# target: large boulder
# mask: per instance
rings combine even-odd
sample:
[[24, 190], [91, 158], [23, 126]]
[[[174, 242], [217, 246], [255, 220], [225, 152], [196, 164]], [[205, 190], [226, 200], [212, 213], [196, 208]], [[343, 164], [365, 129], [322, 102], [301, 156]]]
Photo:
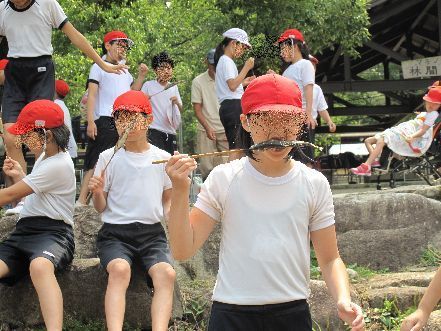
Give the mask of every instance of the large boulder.
[[420, 194], [408, 193], [394, 193], [389, 190], [389, 194], [368, 193], [336, 195], [334, 199], [339, 250], [343, 259], [346, 263], [354, 263], [376, 269], [398, 270], [405, 267], [418, 264], [424, 250], [430, 245], [436, 245], [441, 232], [441, 202], [427, 198]]
[[[98, 214], [90, 207], [76, 209], [75, 214], [75, 257], [71, 266], [66, 270], [57, 274], [57, 279], [63, 293], [65, 315], [81, 321], [89, 321], [104, 320], [104, 299], [107, 283], [107, 275], [105, 270], [101, 267], [97, 254], [95, 242], [97, 233], [102, 224]], [[13, 287], [0, 285], [0, 324], [4, 323], [14, 326], [33, 326], [42, 324], [43, 322], [36, 293], [29, 278], [25, 278]], [[153, 292], [147, 287], [144, 276], [141, 270], [135, 269], [132, 273], [132, 279], [126, 297], [127, 304], [125, 318], [126, 325], [135, 328], [141, 327], [145, 328], [151, 326], [150, 306]], [[0, 240], [4, 239], [13, 229], [17, 220], [16, 216], [4, 217], [0, 223]], [[173, 318], [180, 318], [183, 314], [180, 292], [176, 282], [174, 295]]]

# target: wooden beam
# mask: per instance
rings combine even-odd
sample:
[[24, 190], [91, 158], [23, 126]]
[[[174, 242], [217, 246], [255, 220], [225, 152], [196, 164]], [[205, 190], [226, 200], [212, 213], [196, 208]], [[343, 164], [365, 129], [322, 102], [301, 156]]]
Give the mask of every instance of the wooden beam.
[[385, 8], [382, 8], [381, 12], [377, 15], [374, 16], [371, 20], [371, 25], [375, 25], [384, 21], [409, 9], [422, 2], [428, 0], [413, 0], [411, 1], [405, 1], [395, 2]]
[[336, 107], [332, 109], [328, 109], [331, 116], [346, 116], [367, 115], [388, 115], [407, 114], [413, 112], [413, 107], [405, 106], [355, 106], [351, 107]]
[[406, 56], [394, 51], [393, 50], [386, 47], [373, 41], [369, 41], [365, 42], [365, 45], [381, 53], [386, 55], [399, 61], [403, 61], [408, 60], [410, 59]]
[[[352, 125], [338, 125], [335, 133], [352, 133], [373, 132], [383, 131], [391, 126], [391, 123], [381, 123], [383, 124], [373, 125], [358, 126]], [[326, 126], [321, 126], [316, 128], [316, 133], [328, 133], [329, 135], [329, 128]]]
[[320, 85], [324, 93], [347, 92], [359, 92], [376, 91], [380, 92], [391, 91], [414, 90], [425, 89], [430, 86], [434, 79], [418, 79], [396, 80], [391, 80], [387, 81], [383, 80], [376, 80], [354, 81], [339, 81], [325, 82]]

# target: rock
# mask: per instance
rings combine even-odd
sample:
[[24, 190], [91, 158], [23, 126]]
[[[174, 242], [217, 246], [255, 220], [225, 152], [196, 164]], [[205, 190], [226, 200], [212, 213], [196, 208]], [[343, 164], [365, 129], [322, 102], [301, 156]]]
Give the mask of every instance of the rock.
[[441, 201], [441, 185], [432, 186], [426, 185], [408, 185], [410, 186], [405, 186], [397, 188], [390, 190], [394, 193], [412, 193], [421, 195], [427, 198], [434, 199], [440, 201]]
[[370, 308], [383, 308], [385, 300], [394, 301], [397, 307], [400, 311], [404, 311], [409, 308], [417, 306], [425, 291], [425, 288], [419, 287], [412, 286], [401, 288], [393, 287], [381, 288], [369, 290], [366, 298]]
[[418, 194], [408, 193], [379, 194], [375, 193], [366, 193], [364, 194], [350, 194], [338, 195], [334, 198], [336, 226], [338, 237], [338, 244], [341, 256], [347, 264], [356, 264], [376, 269], [383, 269], [398, 270], [404, 267], [418, 264], [423, 252], [441, 233], [441, 202], [426, 198]]
[[435, 275], [435, 271], [431, 271], [427, 272], [410, 272], [394, 273], [390, 273], [379, 275], [374, 276], [369, 279], [369, 287], [375, 289], [389, 287], [405, 287], [407, 286], [422, 287], [426, 288]]
[[[100, 266], [99, 259], [75, 259], [69, 269], [58, 274], [57, 278], [63, 293], [65, 315], [80, 321], [89, 321], [104, 320], [104, 297], [107, 284], [107, 275], [104, 269]], [[35, 326], [43, 323], [41, 315], [37, 296], [30, 280], [26, 279], [20, 282], [13, 287], [0, 286], [0, 322], [16, 326]], [[147, 327], [151, 326], [150, 309], [152, 293], [147, 286], [142, 273], [134, 273], [126, 297], [127, 304], [126, 308], [125, 321], [127, 325], [134, 328]], [[174, 297], [173, 318], [181, 317], [183, 312], [180, 299], [179, 288], [176, 287]]]
[[355, 270], [348, 268], [346, 270], [350, 279], [356, 279], [358, 278], [358, 274]]
[[437, 310], [433, 312], [432, 313], [425, 328], [424, 327], [424, 331], [437, 331], [441, 330], [441, 310]]

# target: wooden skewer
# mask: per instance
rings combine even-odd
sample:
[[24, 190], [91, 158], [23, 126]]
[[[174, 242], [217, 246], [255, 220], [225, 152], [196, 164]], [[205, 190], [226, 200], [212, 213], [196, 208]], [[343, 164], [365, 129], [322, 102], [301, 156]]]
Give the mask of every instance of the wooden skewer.
[[[290, 141], [288, 145], [286, 146], [281, 145], [279, 146], [266, 146], [264, 145], [269, 143], [267, 142], [263, 142], [252, 146], [248, 149], [236, 149], [224, 151], [204, 153], [191, 155], [188, 157], [196, 159], [204, 157], [215, 156], [227, 155], [231, 153], [240, 152], [242, 152], [248, 150], [254, 150], [276, 148], [282, 148], [293, 147], [296, 145], [308, 145], [321, 150], [322, 148], [318, 146], [308, 142], [300, 141]], [[164, 159], [162, 160], [157, 160], [152, 162], [152, 164], [160, 164], [168, 162], [168, 160]]]

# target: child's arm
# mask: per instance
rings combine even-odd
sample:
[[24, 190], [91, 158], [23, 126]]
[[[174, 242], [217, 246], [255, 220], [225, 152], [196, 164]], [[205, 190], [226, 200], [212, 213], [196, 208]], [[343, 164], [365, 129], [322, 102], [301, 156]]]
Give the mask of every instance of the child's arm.
[[420, 302], [417, 310], [406, 318], [403, 322], [400, 331], [418, 331], [422, 330], [426, 323], [431, 313], [437, 304], [441, 299], [441, 268], [439, 268]]
[[95, 138], [97, 134], [97, 128], [94, 119], [94, 112], [96, 96], [98, 92], [98, 85], [94, 83], [89, 83], [88, 85], [88, 89], [89, 89], [86, 107], [87, 109], [87, 134], [89, 138], [94, 139], [96, 139]]
[[206, 240], [217, 222], [197, 208], [192, 208], [190, 216], [189, 213], [189, 196], [190, 180], [188, 177], [191, 172], [196, 169], [197, 165], [195, 160], [184, 155], [176, 154], [167, 162], [166, 171], [172, 182], [171, 203], [168, 225], [170, 245], [172, 253], [175, 259], [180, 260], [184, 260], [193, 256]]
[[423, 136], [431, 126], [424, 124], [420, 129], [411, 135], [410, 135], [405, 138], [409, 141], [410, 141], [416, 138]]
[[143, 63], [142, 62], [139, 66], [138, 71], [138, 76], [131, 86], [131, 89], [134, 90], [140, 91], [143, 85], [143, 83], [145, 79], [148, 72], [148, 66]]
[[338, 253], [335, 226], [333, 225], [322, 229], [311, 232], [311, 238], [322, 274], [331, 295], [337, 303], [338, 313], [339, 317], [349, 325], [353, 331], [364, 330], [364, 321], [362, 311], [360, 307], [351, 301], [347, 271], [345, 266]]
[[312, 112], [313, 92], [313, 88], [314, 84], [309, 84], [304, 86], [304, 97], [306, 101], [306, 109], [305, 109], [307, 116], [307, 120], [306, 124], [313, 130], [316, 126], [316, 122], [314, 118], [312, 116]]
[[101, 176], [94, 176], [89, 180], [88, 187], [89, 191], [93, 193], [92, 197], [94, 206], [97, 211], [97, 212], [102, 213], [106, 207], [107, 203], [107, 192], [104, 192], [104, 183], [105, 179], [104, 177], [104, 173], [102, 173]]
[[250, 70], [254, 67], [254, 58], [250, 57], [252, 58], [247, 59], [241, 71], [237, 77], [236, 78], [227, 80], [227, 84], [230, 90], [230, 91], [234, 92], [238, 88], [240, 84], [242, 84], [246, 77], [246, 76]]
[[24, 197], [33, 193], [34, 193], [31, 187], [21, 180], [26, 176], [18, 162], [8, 157], [4, 160], [3, 168], [4, 174], [12, 178], [14, 185], [0, 191], [0, 207], [11, 202], [20, 200]]
[[336, 130], [336, 126], [332, 120], [330, 116], [328, 111], [326, 109], [318, 112], [320, 116], [321, 117], [322, 117], [329, 127], [329, 131], [331, 132], [335, 132]]
[[168, 189], [164, 191], [163, 192], [162, 198], [163, 210], [164, 217], [166, 221], [167, 222], [168, 222], [170, 210], [171, 202], [171, 197], [172, 189]]
[[87, 56], [95, 62], [99, 67], [105, 71], [110, 73], [114, 73], [118, 74], [123, 72], [123, 68], [124, 69], [128, 67], [122, 64], [114, 65], [105, 62], [97, 53], [93, 48], [88, 41], [70, 22], [66, 22], [62, 28], [62, 32], [69, 38], [73, 45], [79, 49]]

